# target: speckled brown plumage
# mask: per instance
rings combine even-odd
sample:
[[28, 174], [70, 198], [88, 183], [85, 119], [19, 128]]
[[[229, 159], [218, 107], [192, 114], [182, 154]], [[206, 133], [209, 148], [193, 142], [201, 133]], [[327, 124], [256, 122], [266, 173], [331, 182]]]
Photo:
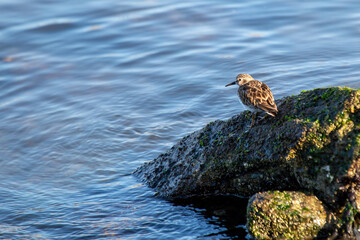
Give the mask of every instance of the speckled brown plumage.
[[256, 116], [256, 113], [261, 112], [265, 112], [273, 117], [277, 114], [278, 110], [271, 91], [269, 87], [266, 84], [254, 79], [248, 74], [239, 74], [236, 79], [236, 81], [226, 85], [226, 87], [228, 86], [237, 84], [239, 86], [238, 93], [239, 98], [242, 104], [253, 113], [252, 116], [252, 120], [251, 127], [253, 126], [254, 120]]
[[270, 116], [275, 116], [278, 111], [274, 100], [273, 95], [270, 89], [266, 84], [261, 82], [257, 80], [253, 80], [239, 86], [238, 95], [242, 103], [249, 108], [254, 111], [260, 112], [261, 110], [267, 112]]

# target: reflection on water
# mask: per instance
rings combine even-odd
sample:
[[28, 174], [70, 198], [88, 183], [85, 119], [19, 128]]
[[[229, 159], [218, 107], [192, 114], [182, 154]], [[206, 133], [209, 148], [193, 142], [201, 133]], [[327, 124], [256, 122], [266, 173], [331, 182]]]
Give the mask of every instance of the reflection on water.
[[360, 16], [357, 10], [360, 6], [357, 1], [317, 1], [310, 3], [282, 1], [213, 2], [205, 1], [175, 3], [168, 1], [89, 1], [76, 3], [68, 0], [56, 2], [46, 0], [8, 1], [0, 2], [0, 30], [2, 51], [0, 57], [0, 185], [0, 237], [7, 239], [92, 239], [143, 238], [167, 239], [188, 238], [244, 238], [246, 234], [244, 229], [246, 200], [235, 198], [208, 199], [182, 203], [171, 203], [153, 196], [153, 191], [142, 185], [130, 174], [141, 164], [152, 159], [170, 147], [183, 136], [218, 118], [225, 119], [243, 110], [236, 99], [235, 90], [223, 87], [240, 72], [245, 72], [268, 84], [277, 98], [298, 93], [302, 90], [336, 85], [360, 88], [359, 28]]

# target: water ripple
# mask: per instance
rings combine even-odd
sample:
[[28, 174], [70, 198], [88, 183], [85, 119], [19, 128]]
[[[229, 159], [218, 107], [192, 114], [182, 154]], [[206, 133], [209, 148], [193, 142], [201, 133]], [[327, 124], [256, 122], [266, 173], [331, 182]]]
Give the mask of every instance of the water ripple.
[[225, 84], [233, 81], [237, 73], [247, 72], [270, 86], [276, 98], [299, 93], [301, 90], [319, 87], [340, 86], [360, 88], [359, 30], [360, 16], [357, 10], [360, 6], [357, 1], [289, 2], [278, 0], [268, 2], [261, 0], [240, 2], [225, 1], [217, 3], [206, 1], [189, 2], [151, 1], [89, 1], [85, 3], [17, 0], [0, 2], [0, 7], [7, 10], [2, 12], [0, 24], [2, 51], [0, 58], [0, 193], [0, 237], [11, 239], [142, 239], [245, 238], [243, 213], [246, 203], [237, 199], [228, 204], [235, 206], [242, 218], [216, 214], [220, 212], [235, 212], [221, 205], [221, 201], [209, 200], [199, 204], [191, 202], [178, 205], [154, 197], [154, 192], [141, 184], [131, 174], [139, 165], [165, 151], [187, 134], [216, 119], [226, 119], [244, 110], [237, 100], [236, 88], [224, 88]]

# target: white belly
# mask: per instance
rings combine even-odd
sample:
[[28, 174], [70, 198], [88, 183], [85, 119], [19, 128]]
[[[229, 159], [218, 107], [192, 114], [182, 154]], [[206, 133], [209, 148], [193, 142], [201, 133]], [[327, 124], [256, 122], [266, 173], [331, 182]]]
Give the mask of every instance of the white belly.
[[241, 100], [239, 96], [238, 99], [241, 104], [244, 108], [246, 110], [248, 110], [252, 112], [264, 112], [260, 109], [256, 108], [252, 106], [245, 105]]

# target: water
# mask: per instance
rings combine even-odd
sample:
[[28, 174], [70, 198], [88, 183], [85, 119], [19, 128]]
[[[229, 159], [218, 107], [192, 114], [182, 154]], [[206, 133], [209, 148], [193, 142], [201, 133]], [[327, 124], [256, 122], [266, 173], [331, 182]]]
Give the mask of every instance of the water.
[[226, 119], [243, 110], [237, 100], [236, 88], [224, 88], [240, 72], [249, 73], [268, 84], [277, 98], [298, 93], [302, 90], [319, 87], [340, 86], [360, 88], [360, 1], [352, 1], [238, 1], [125, 1], [106, 0], [101, 1], [1, 0], [0, 5], [0, 90], [0, 239], [190, 239], [245, 238], [246, 233], [244, 229], [246, 200], [235, 197], [176, 203], [156, 198], [152, 190], [142, 185], [131, 173], [144, 162], [151, 160], [170, 147], [183, 136], [216, 119]]

